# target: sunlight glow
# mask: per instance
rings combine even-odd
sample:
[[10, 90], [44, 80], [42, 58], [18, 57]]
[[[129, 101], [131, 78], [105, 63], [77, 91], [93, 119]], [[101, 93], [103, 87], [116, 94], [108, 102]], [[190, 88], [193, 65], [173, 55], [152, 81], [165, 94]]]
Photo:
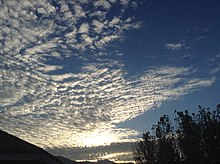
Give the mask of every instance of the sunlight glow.
[[117, 141], [117, 137], [116, 139], [115, 135], [111, 134], [108, 132], [102, 132], [94, 131], [96, 132], [91, 132], [87, 137], [82, 140], [84, 141], [82, 141], [84, 145], [90, 147], [95, 146], [106, 145], [110, 145], [112, 142], [116, 142]]

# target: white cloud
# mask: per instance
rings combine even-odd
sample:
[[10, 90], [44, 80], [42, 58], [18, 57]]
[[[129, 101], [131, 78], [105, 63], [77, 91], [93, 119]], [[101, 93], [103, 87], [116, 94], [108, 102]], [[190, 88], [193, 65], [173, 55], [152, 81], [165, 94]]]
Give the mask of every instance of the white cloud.
[[78, 33], [88, 33], [89, 31], [89, 24], [87, 23], [82, 23], [80, 27], [79, 28]]
[[[169, 67], [155, 68], [146, 72], [143, 76], [137, 77], [133, 77], [129, 79], [124, 78], [126, 73], [123, 70], [123, 66], [117, 61], [111, 61], [107, 60], [106, 62], [88, 63], [82, 69], [79, 73], [69, 73], [57, 75], [51, 75], [36, 73], [27, 75], [23, 72], [5, 72], [3, 76], [8, 78], [7, 82], [1, 84], [1, 88], [5, 88], [14, 97], [8, 96], [3, 97], [3, 103], [5, 112], [2, 116], [1, 125], [5, 125], [9, 116], [12, 124], [7, 124], [7, 127], [0, 127], [21, 137], [21, 132], [14, 129], [17, 123], [22, 124], [22, 134], [26, 134], [24, 138], [41, 146], [62, 147], [64, 142], [68, 146], [77, 146], [86, 144], [90, 141], [83, 141], [89, 135], [97, 132], [100, 134], [108, 132], [113, 140], [106, 139], [106, 145], [112, 142], [125, 141], [129, 141], [129, 137], [137, 135], [136, 131], [129, 130], [117, 129], [114, 124], [122, 122], [133, 118], [139, 115], [145, 111], [153, 108], [165, 100], [175, 99], [196, 89], [206, 86], [210, 86], [214, 80], [202, 79], [195, 79], [189, 77], [191, 70], [188, 68], [181, 68]], [[26, 132], [31, 130], [37, 132], [40, 137], [35, 138]], [[20, 105], [14, 106], [15, 102]], [[66, 134], [61, 136], [56, 134]], [[19, 78], [19, 81], [14, 80]]]
[[87, 35], [83, 34], [81, 37], [84, 41], [85, 46], [86, 45], [90, 45], [91, 47], [94, 39], [94, 38], [91, 37]]
[[137, 8], [138, 6], [138, 2], [136, 1], [132, 1], [131, 7], [132, 5], [133, 8]]
[[166, 48], [172, 50], [179, 50], [183, 48], [184, 46], [184, 44], [180, 43], [168, 43], [163, 46]]
[[119, 38], [119, 36], [117, 35], [108, 35], [106, 36], [105, 36], [99, 40], [95, 42], [96, 47], [101, 48], [105, 46], [111, 42]]
[[39, 70], [45, 72], [49, 72], [58, 70], [63, 68], [63, 66], [51, 65], [44, 65], [43, 67], [39, 67]]
[[127, 6], [129, 4], [130, 0], [120, 0], [120, 3], [125, 6]]
[[109, 2], [114, 3], [118, 0], [109, 0]]
[[109, 26], [112, 27], [115, 25], [117, 25], [120, 21], [120, 19], [116, 17], [115, 17], [109, 22]]
[[216, 58], [220, 58], [220, 54], [219, 52], [216, 56]]
[[83, 18], [87, 17], [86, 16], [86, 13], [80, 5], [76, 4], [75, 5], [74, 9], [75, 11], [75, 15], [78, 19]]
[[220, 65], [216, 66], [215, 68], [211, 69], [211, 73], [214, 74], [218, 73], [219, 71], [220, 73]]
[[105, 22], [101, 22], [97, 20], [93, 20], [92, 23], [92, 24], [94, 27], [94, 31], [97, 33], [101, 33], [103, 29], [104, 23]]
[[52, 75], [50, 76], [53, 80], [58, 81], [62, 81], [66, 79], [75, 77], [75, 75], [71, 73], [65, 73], [67, 74], [56, 75]]
[[109, 10], [111, 8], [111, 4], [106, 0], [100, 0], [98, 1], [94, 1], [93, 4], [95, 7], [99, 7], [100, 6], [107, 10]]

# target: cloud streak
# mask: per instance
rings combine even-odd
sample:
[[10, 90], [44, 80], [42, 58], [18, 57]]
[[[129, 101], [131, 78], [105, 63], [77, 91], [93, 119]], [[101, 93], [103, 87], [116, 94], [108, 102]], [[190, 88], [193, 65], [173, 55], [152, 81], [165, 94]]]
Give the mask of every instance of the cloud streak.
[[134, 145], [134, 143], [130, 142], [123, 142], [121, 143], [113, 143], [110, 145], [94, 147], [90, 147], [82, 148], [78, 147], [72, 148], [62, 148], [48, 149], [46, 150], [50, 152], [53, 154], [58, 155], [65, 154], [68, 158], [72, 158], [80, 161], [81, 159], [90, 160], [92, 161], [108, 159], [114, 161], [117, 159], [116, 161], [119, 162], [129, 162], [133, 161], [132, 153], [131, 150]]
[[183, 47], [184, 49], [184, 44], [180, 43], [166, 43], [164, 46], [166, 49], [173, 50], [173, 51], [182, 49]]

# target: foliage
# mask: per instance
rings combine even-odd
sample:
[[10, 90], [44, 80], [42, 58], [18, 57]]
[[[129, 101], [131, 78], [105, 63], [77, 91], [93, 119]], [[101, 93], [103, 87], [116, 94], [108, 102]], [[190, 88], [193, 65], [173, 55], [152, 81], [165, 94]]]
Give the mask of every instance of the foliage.
[[220, 162], [220, 103], [213, 112], [208, 108], [203, 108], [200, 106], [197, 114], [194, 113], [190, 114], [187, 110], [183, 112], [179, 112], [175, 111], [175, 118], [173, 122], [175, 126], [173, 126], [170, 120], [168, 115], [163, 115], [157, 123], [157, 124], [152, 126], [152, 132], [146, 132], [143, 136], [142, 140], [138, 142], [136, 147], [134, 151], [134, 159], [136, 163], [155, 164], [219, 164]]

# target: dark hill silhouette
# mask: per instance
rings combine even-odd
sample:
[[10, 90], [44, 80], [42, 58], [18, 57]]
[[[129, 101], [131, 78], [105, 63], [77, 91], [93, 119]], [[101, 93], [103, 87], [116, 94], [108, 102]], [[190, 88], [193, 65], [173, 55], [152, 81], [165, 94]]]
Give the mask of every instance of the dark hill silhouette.
[[61, 161], [66, 164], [74, 164], [79, 163], [74, 161], [73, 161], [67, 158], [60, 156], [56, 156], [56, 158], [57, 158]]
[[4, 163], [4, 164], [8, 163], [12, 164], [16, 163], [35, 164], [65, 164], [59, 160], [55, 157], [42, 149], [17, 137], [14, 136], [1, 130], [0, 131], [0, 163]]

